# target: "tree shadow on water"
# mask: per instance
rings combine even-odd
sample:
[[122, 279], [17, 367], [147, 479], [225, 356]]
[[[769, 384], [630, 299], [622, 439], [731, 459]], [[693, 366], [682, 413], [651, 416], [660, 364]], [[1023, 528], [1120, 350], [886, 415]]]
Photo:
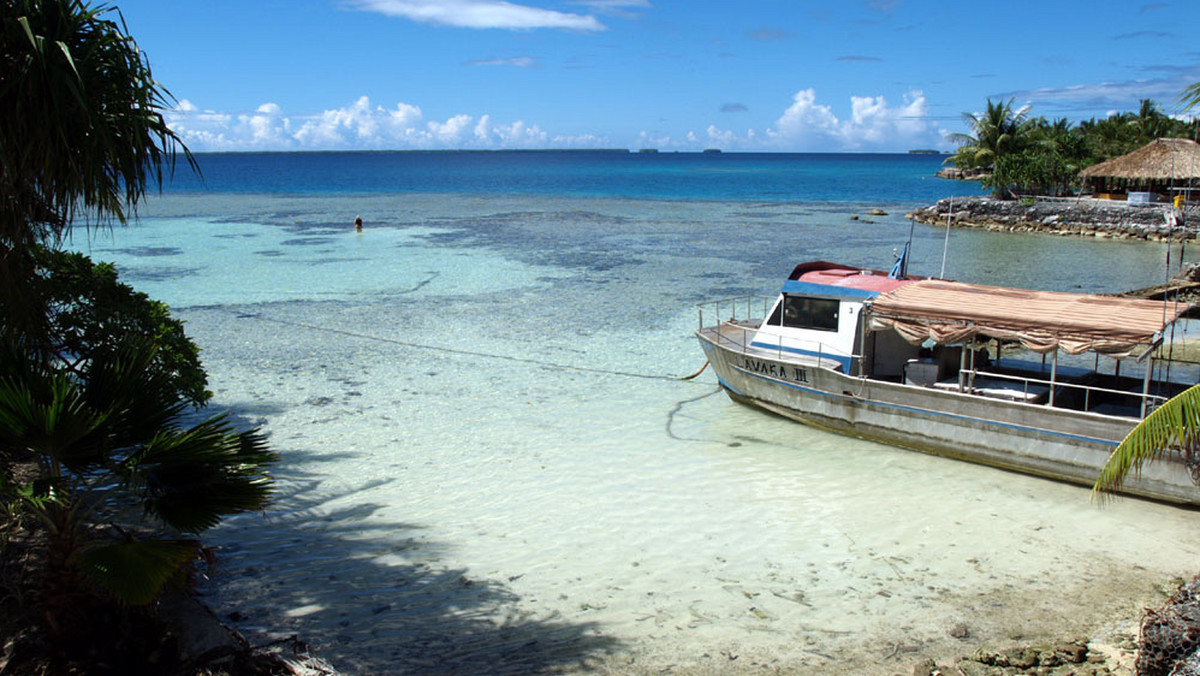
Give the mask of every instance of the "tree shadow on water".
[[209, 583], [200, 589], [217, 613], [258, 645], [295, 635], [345, 673], [380, 674], [519, 674], [584, 672], [622, 647], [617, 639], [604, 635], [595, 622], [569, 622], [556, 614], [541, 617], [521, 608], [521, 597], [506, 586], [507, 580], [477, 579], [466, 569], [439, 565], [447, 546], [429, 539], [422, 525], [390, 522], [380, 515], [387, 505], [355, 501], [353, 496], [398, 480], [390, 477], [333, 493], [322, 476], [297, 469], [298, 463], [310, 467], [332, 457], [288, 451], [288, 465], [276, 469], [276, 503], [267, 515], [243, 515], [230, 519], [206, 538], [217, 549], [217, 566]]

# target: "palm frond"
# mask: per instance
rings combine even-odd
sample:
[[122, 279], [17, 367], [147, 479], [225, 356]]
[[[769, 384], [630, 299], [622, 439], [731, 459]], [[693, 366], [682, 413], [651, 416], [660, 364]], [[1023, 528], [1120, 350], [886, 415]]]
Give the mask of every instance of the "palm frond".
[[1118, 491], [1131, 471], [1137, 476], [1145, 463], [1172, 452], [1189, 452], [1180, 449], [1187, 449], [1199, 438], [1200, 426], [1200, 385], [1196, 385], [1170, 399], [1140, 422], [1113, 451], [1093, 486], [1092, 498], [1105, 499], [1109, 494]]
[[263, 508], [271, 491], [271, 480], [266, 468], [278, 458], [267, 446], [265, 439], [257, 430], [236, 431], [226, 417], [218, 416], [205, 421], [188, 430], [168, 430], [161, 433], [139, 453], [130, 459], [128, 475], [136, 480], [144, 494], [144, 504], [147, 511], [171, 526], [185, 532], [197, 533], [216, 525], [223, 516]]
[[151, 602], [161, 593], [164, 586], [181, 571], [182, 567], [197, 556], [201, 544], [194, 540], [139, 540], [130, 538], [119, 542], [94, 545], [78, 552], [76, 563], [79, 570], [89, 579], [103, 588], [119, 601], [131, 605], [143, 605]]
[[1200, 82], [1197, 82], [1184, 89], [1179, 98], [1178, 104], [1180, 108], [1180, 112], [1186, 112], [1200, 104]]
[[4, 379], [0, 380], [0, 437], [7, 445], [23, 448], [76, 470], [97, 464], [102, 458], [101, 454], [103, 431], [107, 415], [88, 406], [77, 385], [62, 376], [47, 376], [46, 382], [36, 383], [36, 389], [27, 382]]

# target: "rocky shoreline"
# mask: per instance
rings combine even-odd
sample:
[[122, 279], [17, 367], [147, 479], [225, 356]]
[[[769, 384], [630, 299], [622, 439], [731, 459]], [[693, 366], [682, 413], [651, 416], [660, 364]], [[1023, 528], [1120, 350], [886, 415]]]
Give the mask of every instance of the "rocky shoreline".
[[937, 204], [919, 208], [908, 214], [910, 218], [925, 224], [977, 228], [1001, 232], [1019, 232], [1157, 241], [1168, 239], [1196, 239], [1200, 218], [1200, 207], [1192, 205], [1184, 207], [1181, 222], [1171, 226], [1163, 215], [1172, 210], [1165, 204], [1139, 204], [1090, 198], [1049, 198], [1004, 200], [988, 197], [956, 197], [939, 200]]

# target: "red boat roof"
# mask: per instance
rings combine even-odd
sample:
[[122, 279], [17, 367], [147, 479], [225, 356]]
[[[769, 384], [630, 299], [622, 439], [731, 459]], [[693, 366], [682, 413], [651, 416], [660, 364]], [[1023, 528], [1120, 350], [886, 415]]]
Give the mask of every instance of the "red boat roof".
[[788, 279], [809, 283], [846, 288], [851, 288], [878, 293], [888, 292], [916, 280], [910, 279], [897, 279], [889, 277], [886, 272], [863, 269], [819, 261], [798, 265]]

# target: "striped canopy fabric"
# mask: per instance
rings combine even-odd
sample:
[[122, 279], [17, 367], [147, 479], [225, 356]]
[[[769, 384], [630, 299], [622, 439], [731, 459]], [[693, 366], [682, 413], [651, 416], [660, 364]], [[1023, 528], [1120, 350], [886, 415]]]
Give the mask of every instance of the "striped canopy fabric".
[[924, 280], [908, 284], [879, 295], [869, 304], [871, 330], [894, 329], [911, 343], [918, 344], [930, 339], [939, 344], [956, 344], [979, 338], [1017, 340], [1035, 352], [1048, 353], [1060, 348], [1071, 354], [1094, 351], [1118, 357], [1130, 354], [1136, 346], [1157, 344], [1163, 330], [1191, 306], [1180, 303], [1095, 295], [1040, 291], [970, 284], [940, 280]]

